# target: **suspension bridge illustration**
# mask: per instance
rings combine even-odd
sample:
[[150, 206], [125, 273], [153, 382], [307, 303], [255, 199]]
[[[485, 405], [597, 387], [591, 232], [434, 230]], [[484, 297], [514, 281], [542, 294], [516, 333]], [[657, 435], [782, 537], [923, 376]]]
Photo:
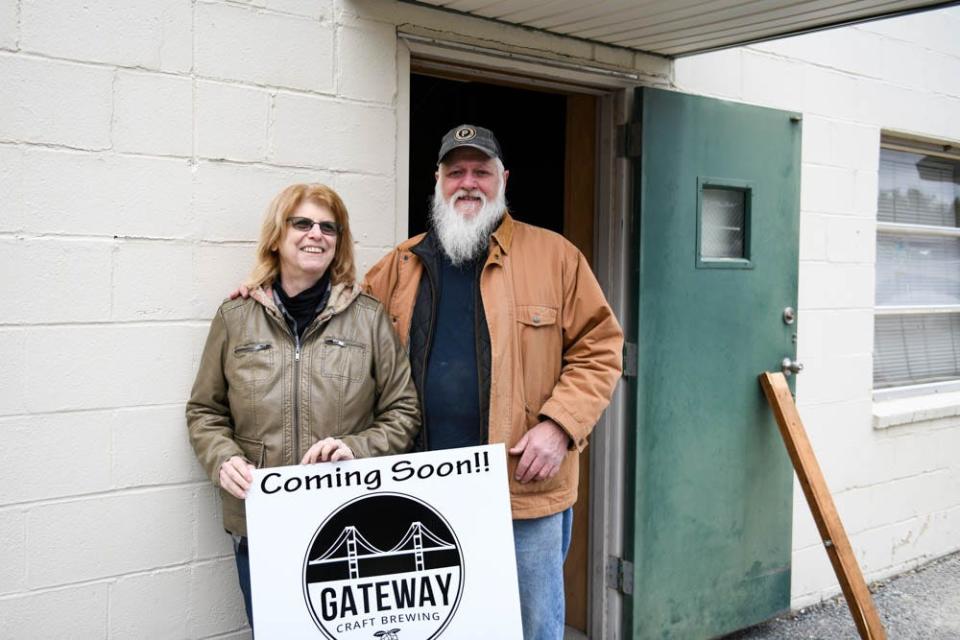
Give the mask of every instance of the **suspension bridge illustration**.
[[309, 561], [309, 565], [329, 564], [347, 561], [350, 579], [359, 579], [359, 561], [367, 558], [409, 555], [414, 555], [416, 571], [423, 571], [425, 566], [424, 557], [426, 553], [452, 550], [456, 550], [456, 546], [433, 533], [419, 521], [414, 521], [399, 542], [389, 550], [380, 549], [365, 539], [355, 526], [346, 526], [337, 538], [323, 554]]

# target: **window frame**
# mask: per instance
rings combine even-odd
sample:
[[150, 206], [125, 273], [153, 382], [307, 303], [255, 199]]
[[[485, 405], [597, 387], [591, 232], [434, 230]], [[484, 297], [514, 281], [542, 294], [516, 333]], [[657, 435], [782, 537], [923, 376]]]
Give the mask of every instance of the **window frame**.
[[[932, 156], [960, 163], [960, 144], [957, 144], [925, 138], [881, 132], [880, 147], [881, 151], [885, 149]], [[933, 394], [960, 391], [960, 378], [933, 382], [919, 383], [879, 388], [873, 387], [873, 397], [875, 401], [893, 400]], [[876, 224], [877, 243], [881, 234], [913, 235], [923, 237], [960, 238], [960, 225], [953, 227], [930, 225], [884, 222], [877, 219]], [[874, 305], [874, 318], [881, 316], [901, 316], [926, 314], [960, 314], [960, 304], [952, 305], [877, 305], [875, 300]], [[876, 214], [879, 219], [879, 207]]]

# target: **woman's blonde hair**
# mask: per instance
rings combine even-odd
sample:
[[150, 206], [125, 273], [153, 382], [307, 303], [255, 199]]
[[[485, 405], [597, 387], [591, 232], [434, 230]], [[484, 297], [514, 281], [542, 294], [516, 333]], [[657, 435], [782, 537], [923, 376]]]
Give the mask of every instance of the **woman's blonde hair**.
[[278, 277], [280, 270], [279, 246], [287, 230], [287, 221], [301, 204], [306, 201], [328, 208], [341, 227], [333, 260], [329, 268], [331, 285], [343, 283], [352, 284], [355, 280], [355, 267], [352, 235], [350, 230], [348, 212], [341, 198], [332, 188], [321, 184], [294, 184], [285, 188], [273, 199], [263, 221], [256, 253], [256, 264], [246, 284], [247, 288], [254, 289], [272, 282]]

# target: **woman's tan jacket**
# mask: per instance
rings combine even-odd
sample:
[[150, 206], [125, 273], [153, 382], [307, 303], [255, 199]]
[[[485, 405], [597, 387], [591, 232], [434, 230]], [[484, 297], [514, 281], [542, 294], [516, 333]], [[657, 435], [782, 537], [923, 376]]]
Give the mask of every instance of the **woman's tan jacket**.
[[[418, 402], [406, 355], [381, 304], [354, 285], [334, 285], [327, 305], [304, 333], [299, 350], [293, 335], [267, 288], [252, 291], [250, 298], [225, 301], [214, 316], [186, 412], [190, 439], [198, 459], [215, 485], [219, 486], [219, 467], [232, 456], [241, 456], [259, 468], [298, 464], [309, 447], [317, 441], [330, 436], [341, 439], [359, 458], [407, 452], [420, 425]], [[246, 535], [244, 504], [222, 489], [224, 527], [233, 534]]]

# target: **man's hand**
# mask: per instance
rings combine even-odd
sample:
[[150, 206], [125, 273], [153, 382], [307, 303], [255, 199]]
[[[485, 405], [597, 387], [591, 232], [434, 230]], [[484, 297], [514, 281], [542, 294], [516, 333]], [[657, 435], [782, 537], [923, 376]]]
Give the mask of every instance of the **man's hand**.
[[241, 284], [238, 288], [229, 293], [229, 299], [233, 300], [239, 297], [246, 299], [250, 296], [250, 290], [246, 286]]
[[247, 491], [252, 483], [252, 471], [255, 467], [239, 456], [233, 456], [224, 462], [221, 466], [219, 472], [219, 478], [220, 486], [226, 490], [232, 495], [239, 499], [245, 499]]
[[308, 450], [301, 460], [300, 464], [313, 464], [319, 462], [335, 462], [341, 460], [353, 460], [355, 457], [351, 449], [343, 442], [337, 439], [328, 437], [315, 443]]
[[524, 484], [533, 481], [540, 481], [548, 479], [557, 474], [567, 452], [570, 439], [564, 430], [553, 420], [547, 419], [537, 424], [528, 431], [513, 448], [509, 449], [509, 454], [521, 456], [516, 470], [515, 479]]

